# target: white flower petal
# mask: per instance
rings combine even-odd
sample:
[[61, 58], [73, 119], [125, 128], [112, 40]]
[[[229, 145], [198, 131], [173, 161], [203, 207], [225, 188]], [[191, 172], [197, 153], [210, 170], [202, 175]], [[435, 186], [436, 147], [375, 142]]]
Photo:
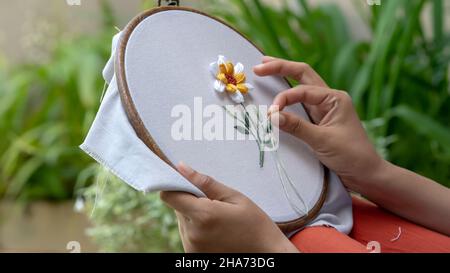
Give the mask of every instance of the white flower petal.
[[244, 102], [244, 97], [240, 91], [236, 91], [235, 93], [231, 93], [230, 96], [231, 98], [234, 102], [239, 104]]
[[254, 86], [248, 83], [243, 84], [248, 88], [248, 91], [250, 91], [254, 89]]
[[213, 62], [215, 63], [211, 63], [209, 67], [209, 69], [212, 75], [215, 77], [217, 76], [219, 69], [217, 62]]
[[244, 66], [243, 64], [239, 62], [239, 63], [236, 64], [234, 68], [234, 73], [237, 74], [242, 73], [244, 70]]
[[217, 79], [214, 83], [214, 88], [217, 92], [222, 93], [223, 93], [226, 87], [226, 85], [222, 82], [218, 80]]
[[219, 54], [217, 64], [219, 65], [224, 64], [228, 61], [226, 59], [225, 56], [221, 55], [220, 55]]

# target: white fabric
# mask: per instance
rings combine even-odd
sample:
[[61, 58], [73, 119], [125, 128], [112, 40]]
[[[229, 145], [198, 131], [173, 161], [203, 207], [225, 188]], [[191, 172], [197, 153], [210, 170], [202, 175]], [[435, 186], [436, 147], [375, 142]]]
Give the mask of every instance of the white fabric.
[[145, 192], [151, 192], [164, 190], [169, 191], [183, 191], [190, 192], [198, 196], [204, 196], [202, 192], [188, 182], [177, 172], [162, 161], [153, 153], [148, 148], [137, 136], [128, 119], [121, 102], [114, 73], [114, 55], [120, 33], [113, 38], [113, 54], [102, 72], [105, 80], [109, 85], [104, 97], [97, 115], [91, 128], [84, 142], [80, 147], [84, 151], [108, 169], [118, 177], [137, 190]]
[[[113, 38], [112, 56], [103, 72], [104, 79], [110, 84], [95, 120], [84, 143], [80, 147], [86, 152], [124, 181], [137, 190], [146, 192], [161, 191], [186, 191], [198, 196], [205, 196], [201, 192], [150, 151], [136, 135], [128, 120], [120, 99], [114, 74], [114, 54], [119, 34]], [[325, 203], [318, 217], [311, 222], [309, 226], [322, 225], [332, 226], [342, 232], [349, 233], [352, 227], [352, 220], [351, 199], [336, 175], [332, 173], [330, 179], [329, 192]], [[270, 200], [271, 192], [270, 190], [265, 206], [278, 206], [279, 200]], [[191, 160], [186, 162], [196, 168], [200, 163], [196, 164]], [[255, 161], [242, 164], [255, 165]], [[271, 218], [275, 221], [279, 221], [276, 216]], [[209, 73], [207, 64], [204, 70]], [[315, 197], [308, 201], [312, 202]], [[265, 205], [257, 204], [263, 207]]]
[[[143, 19], [131, 34], [126, 46], [124, 62], [127, 85], [137, 111], [145, 127], [170, 161], [175, 163], [182, 161], [199, 171], [213, 176], [219, 181], [245, 194], [259, 206], [276, 222], [285, 222], [297, 219], [316, 204], [322, 191], [324, 174], [322, 165], [308, 146], [290, 134], [280, 132], [280, 139], [277, 151], [279, 158], [297, 191], [305, 202], [300, 201], [291, 187], [285, 187], [292, 201], [287, 198], [281, 183], [275, 158], [272, 153], [266, 152], [263, 168], [260, 168], [258, 148], [254, 140], [225, 139], [227, 133], [236, 134], [232, 124], [225, 122], [216, 129], [224, 131], [220, 135], [221, 139], [206, 140], [207, 132], [204, 127], [213, 117], [206, 117], [207, 107], [219, 108], [220, 113], [212, 112], [221, 122], [228, 117], [221, 107], [237, 105], [236, 100], [227, 92], [219, 93], [214, 90], [214, 80], [210, 72], [210, 63], [218, 61], [219, 54], [236, 65], [239, 61], [244, 65], [247, 82], [253, 84], [255, 89], [245, 95], [245, 105], [263, 106], [267, 109], [272, 103], [275, 95], [279, 92], [290, 88], [284, 79], [276, 76], [258, 77], [252, 72], [252, 66], [261, 63], [263, 55], [256, 48], [238, 33], [226, 26], [208, 17], [196, 13], [181, 11], [164, 11]], [[179, 140], [173, 136], [172, 128], [180, 118], [172, 115], [173, 111], [180, 106], [190, 112], [188, 133], [192, 139]], [[306, 112], [300, 104], [286, 108], [291, 112], [308, 119]], [[218, 62], [226, 61], [223, 57]], [[260, 113], [264, 118], [267, 113]]]

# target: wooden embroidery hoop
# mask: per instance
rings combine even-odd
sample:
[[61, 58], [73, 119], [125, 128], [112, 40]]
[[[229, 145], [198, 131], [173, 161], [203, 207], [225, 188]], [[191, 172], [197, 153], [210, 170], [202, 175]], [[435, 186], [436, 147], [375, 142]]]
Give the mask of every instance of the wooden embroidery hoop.
[[[139, 115], [130, 92], [127, 81], [125, 67], [125, 54], [128, 41], [133, 31], [142, 21], [151, 16], [161, 12], [172, 10], [191, 12], [199, 14], [210, 18], [228, 27], [243, 37], [258, 50], [263, 53], [261, 49], [232, 26], [222, 20], [197, 10], [185, 7], [180, 7], [167, 6], [156, 8], [143, 12], [130, 21], [123, 31], [119, 44], [115, 62], [115, 71], [119, 91], [122, 103], [124, 107], [129, 120], [137, 135], [150, 150], [154, 153], [162, 160], [176, 170], [173, 163], [167, 157], [145, 127], [144, 123]], [[322, 191], [318, 200], [314, 206], [310, 209], [308, 213], [300, 218], [290, 221], [276, 223], [281, 230], [286, 233], [291, 232], [303, 227], [316, 217], [321, 209], [326, 199], [329, 185], [329, 169], [322, 165], [324, 170], [324, 175]], [[285, 81], [291, 86], [287, 80]]]

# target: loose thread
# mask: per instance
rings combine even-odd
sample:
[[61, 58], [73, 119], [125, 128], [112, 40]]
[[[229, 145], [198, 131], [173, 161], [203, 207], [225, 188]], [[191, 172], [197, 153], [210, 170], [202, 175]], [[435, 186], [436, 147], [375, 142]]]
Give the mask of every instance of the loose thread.
[[[285, 195], [289, 203], [294, 210], [294, 211], [300, 215], [308, 215], [309, 209], [301, 195], [300, 195], [292, 182], [289, 177], [281, 161], [277, 152], [278, 151], [273, 151], [272, 154], [274, 158], [282, 187]], [[286, 178], [287, 180], [289, 185], [292, 189], [297, 197], [301, 202], [306, 210], [303, 210], [297, 206], [289, 193], [285, 180]]]
[[[297, 190], [294, 184], [290, 178], [284, 165], [279, 155], [277, 150], [276, 150], [272, 152], [277, 166], [277, 170], [279, 174], [283, 189], [288, 200], [292, 208], [300, 215], [305, 214], [303, 215], [308, 215], [309, 211], [309, 207], [301, 195]], [[286, 185], [284, 185], [284, 181], [285, 181], [282, 177], [281, 173], [285, 174], [285, 178], [297, 197], [302, 203], [305, 209], [304, 211], [298, 208], [288, 193]], [[275, 141], [276, 141], [273, 135], [273, 133], [270, 129], [271, 134], [270, 135], [270, 142], [273, 148], [274, 146], [275, 148]], [[267, 128], [271, 128], [271, 122], [269, 118], [268, 117], [265, 121], [269, 123]]]
[[90, 216], [91, 217], [93, 217], [94, 214], [97, 206], [98, 201], [101, 197], [102, 196], [104, 191], [106, 187], [106, 185], [108, 181], [108, 179], [106, 179], [102, 187], [99, 182], [100, 181], [100, 177], [98, 175], [96, 178], [96, 190], [95, 194], [94, 203]]
[[394, 242], [398, 240], [399, 240], [402, 234], [402, 230], [401, 227], [398, 227], [398, 235], [389, 241]]
[[100, 103], [103, 101], [107, 88], [108, 85], [106, 81], [105, 80], [102, 92], [100, 99]]
[[[275, 163], [277, 171], [281, 184], [284, 193], [290, 205], [294, 210], [294, 211], [300, 215], [308, 215], [310, 209], [301, 195], [296, 188], [294, 184], [290, 178], [282, 162], [277, 151], [275, 149], [272, 153]], [[226, 106], [222, 107], [225, 109], [226, 113], [233, 117], [238, 121], [242, 123], [249, 132], [255, 137], [259, 152], [260, 152], [259, 161], [260, 159], [260, 166], [262, 169], [264, 162], [264, 156], [265, 152], [263, 148], [264, 144], [260, 137], [259, 130], [259, 112], [257, 112], [258, 120], [256, 124], [252, 117], [248, 113], [246, 106], [242, 102], [241, 105], [245, 112], [245, 121], [240, 120], [235, 114], [228, 110]], [[275, 140], [271, 130], [268, 129], [271, 128], [271, 124], [269, 118], [266, 118], [266, 122], [268, 122], [268, 126], [265, 130], [269, 133], [270, 132], [270, 144], [275, 148]], [[295, 202], [289, 193], [288, 187], [291, 188], [295, 195], [302, 204], [305, 209], [304, 211], [296, 205]], [[248, 119], [253, 126], [247, 126], [247, 121]], [[252, 130], [254, 128], [258, 131], [254, 133]]]

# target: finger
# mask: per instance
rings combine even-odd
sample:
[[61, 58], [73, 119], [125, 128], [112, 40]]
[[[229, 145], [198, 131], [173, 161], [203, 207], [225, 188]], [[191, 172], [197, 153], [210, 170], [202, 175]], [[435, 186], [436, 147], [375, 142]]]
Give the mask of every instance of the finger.
[[186, 225], [191, 222], [190, 219], [180, 213], [176, 211], [175, 211], [178, 222], [178, 226], [179, 232], [183, 247], [186, 249], [186, 242], [187, 244], [186, 235]]
[[281, 59], [273, 59], [273, 57], [269, 57], [261, 64], [254, 67], [254, 73], [259, 76], [264, 76], [277, 75], [285, 77], [290, 77], [298, 81], [303, 84], [320, 86], [323, 87], [328, 87], [319, 74], [316, 73], [309, 65], [305, 63], [289, 61]]
[[278, 127], [282, 130], [300, 139], [306, 143], [310, 146], [315, 150], [318, 149], [323, 139], [323, 134], [322, 129], [318, 126], [294, 114], [286, 112], [277, 112], [271, 115], [271, 120], [274, 125]]
[[162, 201], [166, 203], [169, 207], [189, 217], [193, 212], [198, 211], [202, 208], [201, 199], [191, 194], [183, 192], [170, 191], [160, 192], [160, 197]]
[[216, 181], [209, 176], [200, 173], [194, 170], [190, 167], [183, 163], [180, 163], [177, 167], [180, 173], [194, 185], [200, 189], [209, 199], [214, 200], [222, 201], [226, 201], [233, 198], [233, 197], [239, 194], [232, 189]]
[[180, 233], [182, 232], [181, 227], [183, 227], [185, 226], [187, 222], [191, 222], [191, 219], [185, 215], [178, 211], [175, 211], [175, 214], [177, 218], [179, 225], [180, 229]]
[[269, 113], [273, 113], [277, 108], [281, 111], [287, 106], [292, 105], [296, 103], [303, 103], [309, 105], [319, 105], [325, 102], [330, 98], [334, 91], [326, 88], [314, 86], [305, 85], [301, 85], [282, 92], [277, 95], [274, 100], [272, 106], [269, 111]]
[[177, 211], [175, 211], [175, 214], [177, 219], [180, 235], [184, 235], [187, 227], [187, 225], [192, 223], [192, 221], [190, 218], [183, 214]]

